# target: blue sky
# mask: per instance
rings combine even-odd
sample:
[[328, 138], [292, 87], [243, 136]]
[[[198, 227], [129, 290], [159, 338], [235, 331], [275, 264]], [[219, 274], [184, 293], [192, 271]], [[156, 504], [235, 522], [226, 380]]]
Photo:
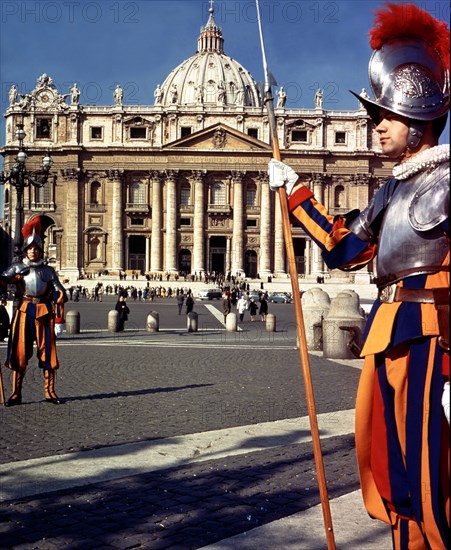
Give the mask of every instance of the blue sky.
[[[153, 93], [157, 84], [162, 83], [170, 71], [195, 53], [200, 27], [207, 21], [210, 2], [205, 0], [1, 0], [0, 5], [0, 106], [3, 114], [8, 104], [8, 91], [14, 82], [22, 93], [28, 93], [35, 87], [36, 79], [43, 73], [49, 74], [61, 93], [67, 93], [74, 81], [81, 87], [81, 104], [112, 105], [113, 90], [118, 82], [124, 87], [124, 104], [153, 104]], [[268, 65], [280, 85], [284, 86], [288, 94], [287, 107], [314, 108], [314, 91], [320, 86], [324, 91], [324, 109], [356, 109], [358, 103], [347, 90], [352, 89], [358, 92], [364, 87], [369, 91], [367, 68], [371, 52], [368, 43], [368, 31], [373, 21], [373, 10], [382, 2], [370, 0], [260, 0]], [[225, 53], [240, 62], [259, 81], [264, 79], [254, 0], [214, 1], [216, 23], [223, 29]], [[449, 21], [449, 2], [441, 0], [416, 0], [417, 4], [436, 17]], [[0, 145], [4, 144], [4, 122], [0, 130]]]

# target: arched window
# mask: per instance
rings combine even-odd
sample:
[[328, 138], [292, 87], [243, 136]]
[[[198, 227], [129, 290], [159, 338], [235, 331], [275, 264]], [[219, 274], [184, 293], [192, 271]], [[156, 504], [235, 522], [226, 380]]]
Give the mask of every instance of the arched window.
[[214, 205], [224, 205], [226, 204], [225, 199], [225, 187], [223, 183], [221, 182], [215, 182], [211, 187], [211, 204]]
[[251, 207], [257, 206], [256, 202], [257, 198], [257, 189], [255, 184], [251, 183], [250, 182], [247, 186], [246, 191], [246, 206]]
[[184, 184], [181, 188], [180, 202], [181, 206], [190, 206], [191, 202], [191, 195], [190, 191], [191, 191], [190, 187], [188, 184]]
[[145, 204], [145, 190], [144, 183], [140, 181], [134, 181], [130, 186], [130, 203], [135, 204]]
[[345, 190], [343, 186], [338, 184], [335, 188], [334, 193], [334, 206], [338, 208], [343, 208], [346, 206], [345, 201]]
[[97, 181], [95, 181], [91, 183], [90, 192], [90, 204], [98, 204], [102, 201], [100, 200], [101, 194], [101, 184]]

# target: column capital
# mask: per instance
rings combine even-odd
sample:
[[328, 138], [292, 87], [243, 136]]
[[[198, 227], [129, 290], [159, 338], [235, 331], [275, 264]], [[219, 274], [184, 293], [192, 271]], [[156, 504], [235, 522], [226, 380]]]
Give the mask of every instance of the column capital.
[[246, 174], [246, 171], [234, 170], [232, 170], [231, 173], [231, 178], [234, 183], [242, 183]]
[[192, 183], [205, 181], [207, 170], [192, 170], [190, 174], [189, 176], [188, 174], [188, 180]]
[[118, 179], [122, 180], [125, 174], [125, 170], [120, 170], [116, 169], [114, 170], [106, 170], [105, 173], [107, 177], [111, 180], [118, 180]]
[[175, 182], [179, 176], [180, 170], [176, 170], [170, 169], [164, 171], [164, 175], [168, 181], [172, 181]]
[[61, 169], [60, 172], [61, 176], [66, 180], [77, 180], [81, 179], [85, 174], [86, 176], [86, 172], [79, 168], [70, 168], [68, 169]]
[[330, 180], [330, 176], [326, 175], [328, 174], [324, 172], [320, 173], [312, 173], [311, 176], [311, 182], [315, 184], [323, 184], [323, 185], [327, 184]]
[[164, 175], [164, 171], [152, 170], [151, 170], [147, 172], [147, 176], [148, 176], [150, 180], [155, 181], [161, 181]]

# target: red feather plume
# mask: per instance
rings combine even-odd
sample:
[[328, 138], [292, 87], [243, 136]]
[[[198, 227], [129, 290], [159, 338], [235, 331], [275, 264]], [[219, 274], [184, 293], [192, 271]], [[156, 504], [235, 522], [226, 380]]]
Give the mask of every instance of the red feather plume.
[[376, 17], [374, 22], [375, 26], [370, 31], [370, 46], [375, 50], [380, 49], [385, 42], [393, 38], [400, 37], [418, 37], [426, 41], [438, 51], [444, 61], [448, 71], [450, 67], [450, 33], [446, 22], [438, 20], [425, 11], [412, 4], [402, 4], [387, 3], [382, 8], [375, 10]]
[[33, 229], [35, 229], [36, 234], [40, 237], [42, 237], [41, 230], [42, 229], [41, 222], [41, 218], [40, 216], [36, 216], [24, 225], [22, 229], [22, 234], [24, 239], [25, 239], [33, 233]]

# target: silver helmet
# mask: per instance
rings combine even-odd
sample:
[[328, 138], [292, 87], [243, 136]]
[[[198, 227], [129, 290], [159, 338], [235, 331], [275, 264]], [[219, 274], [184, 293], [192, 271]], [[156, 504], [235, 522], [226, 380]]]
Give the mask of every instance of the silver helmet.
[[376, 11], [375, 27], [370, 31], [370, 45], [375, 50], [369, 62], [369, 79], [375, 100], [352, 92], [363, 105], [374, 122], [379, 123], [381, 110], [385, 110], [410, 119], [409, 147], [418, 147], [426, 123], [445, 116], [450, 106], [449, 59], [449, 30], [445, 22], [437, 20], [427, 12], [412, 4], [389, 4]]
[[41, 216], [37, 216], [31, 220], [24, 225], [22, 229], [23, 243], [22, 249], [25, 252], [27, 248], [33, 244], [39, 247], [42, 252], [44, 249], [43, 238], [41, 237], [42, 229], [42, 221]]
[[379, 49], [374, 52], [369, 63], [369, 80], [376, 100], [371, 100], [353, 93], [363, 104], [374, 121], [378, 121], [380, 109], [384, 109], [410, 119], [422, 121], [429, 121], [439, 118], [448, 112], [450, 103], [449, 75], [441, 56], [432, 46], [423, 40], [398, 38], [388, 41]]

